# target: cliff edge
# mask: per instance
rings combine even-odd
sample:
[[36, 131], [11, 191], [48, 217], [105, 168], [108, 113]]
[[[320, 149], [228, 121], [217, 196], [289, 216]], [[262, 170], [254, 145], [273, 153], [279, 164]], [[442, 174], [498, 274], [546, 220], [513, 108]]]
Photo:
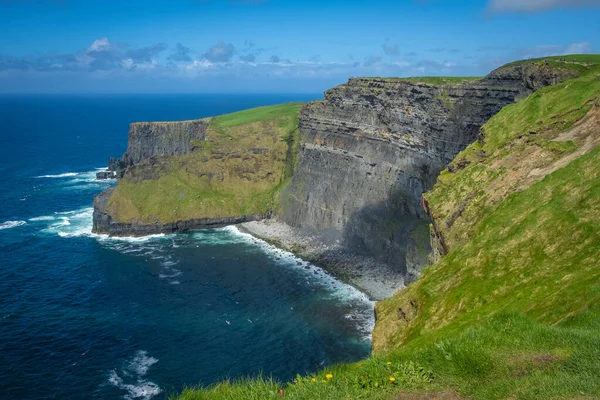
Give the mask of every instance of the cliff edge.
[[95, 202], [94, 231], [114, 235], [138, 235], [186, 230], [271, 218], [266, 224], [243, 224], [244, 229], [323, 265], [378, 299], [386, 298], [417, 278], [430, 253], [429, 218], [421, 204], [422, 195], [432, 187], [439, 174], [457, 154], [476, 139], [482, 126], [504, 107], [526, 97], [538, 89], [577, 76], [581, 71], [559, 63], [525, 62], [503, 66], [484, 78], [357, 78], [327, 91], [324, 100], [298, 105], [266, 107], [204, 120], [168, 123], [132, 123], [127, 151], [122, 159], [110, 162], [120, 178], [117, 188], [98, 197]]

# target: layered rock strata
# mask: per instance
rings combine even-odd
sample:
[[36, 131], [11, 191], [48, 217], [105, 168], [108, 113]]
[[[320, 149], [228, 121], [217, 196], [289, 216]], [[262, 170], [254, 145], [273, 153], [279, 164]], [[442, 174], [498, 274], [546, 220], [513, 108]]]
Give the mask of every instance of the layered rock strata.
[[[359, 274], [365, 267], [384, 270], [382, 275], [399, 277], [388, 288], [392, 291], [417, 278], [431, 251], [428, 217], [422, 205], [422, 194], [431, 189], [438, 175], [461, 150], [477, 139], [481, 126], [504, 107], [525, 97], [544, 86], [555, 84], [574, 75], [572, 71], [553, 68], [539, 62], [503, 66], [482, 79], [403, 79], [357, 78], [327, 91], [324, 100], [309, 103], [303, 107], [299, 119], [300, 144], [292, 181], [281, 192], [277, 206], [265, 215], [239, 215], [239, 221], [259, 219], [270, 214], [277, 224], [287, 224], [307, 245], [298, 252], [327, 266], [347, 265], [352, 274]], [[191, 150], [191, 141], [204, 139], [209, 119], [178, 123], [132, 124], [127, 151], [121, 159], [111, 161], [110, 167], [120, 178], [130, 168], [155, 156], [184, 154]], [[121, 235], [179, 231], [235, 222], [235, 218], [224, 221], [185, 219], [174, 223], [140, 226], [115, 222], [105, 211], [107, 198], [106, 192], [95, 200], [94, 230], [115, 235]], [[294, 250], [293, 239], [279, 237], [278, 230], [259, 229], [249, 224], [249, 231], [273, 242], [288, 243], [287, 248]]]

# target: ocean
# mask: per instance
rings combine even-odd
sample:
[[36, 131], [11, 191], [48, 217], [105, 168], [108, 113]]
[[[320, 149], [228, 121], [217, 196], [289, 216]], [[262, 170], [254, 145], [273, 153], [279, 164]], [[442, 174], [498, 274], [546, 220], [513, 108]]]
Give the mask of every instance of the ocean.
[[94, 180], [96, 170], [104, 168], [110, 156], [120, 156], [125, 151], [129, 122], [192, 119], [231, 112], [255, 106], [318, 99], [320, 95], [0, 95], [0, 368], [0, 399], [164, 399], [188, 386], [209, 385], [224, 379], [264, 374], [285, 381], [300, 373], [315, 371], [333, 363], [354, 361], [367, 357], [370, 351], [370, 333], [373, 323], [373, 303], [362, 293], [332, 277], [321, 269], [230, 227], [196, 232], [138, 238], [111, 238], [91, 233], [93, 196], [116, 182]]

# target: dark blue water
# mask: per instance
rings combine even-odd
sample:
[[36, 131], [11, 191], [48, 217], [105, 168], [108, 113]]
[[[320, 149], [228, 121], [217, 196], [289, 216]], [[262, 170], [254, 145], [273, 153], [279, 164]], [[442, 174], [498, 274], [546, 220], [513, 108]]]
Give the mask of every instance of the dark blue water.
[[315, 370], [329, 364], [360, 359], [368, 355], [370, 346], [368, 335], [372, 322], [372, 304], [362, 294], [330, 277], [317, 268], [239, 232], [234, 228], [138, 239], [112, 239], [91, 234], [92, 197], [112, 183], [94, 181], [95, 169], [105, 166], [108, 157], [122, 154], [126, 146], [128, 124], [133, 121], [190, 119], [229, 112], [254, 106], [318, 98], [304, 95], [235, 96], [113, 95], [105, 96], [0, 96], [0, 399], [65, 399], [97, 398], [160, 399], [191, 385], [210, 384], [225, 378], [264, 373], [285, 380], [300, 372]]

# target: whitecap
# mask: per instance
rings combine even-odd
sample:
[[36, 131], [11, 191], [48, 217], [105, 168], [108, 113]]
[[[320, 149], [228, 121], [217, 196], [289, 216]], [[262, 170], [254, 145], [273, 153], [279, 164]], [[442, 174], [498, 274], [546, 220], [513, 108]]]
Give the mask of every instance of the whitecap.
[[153, 357], [149, 357], [147, 351], [141, 350], [136, 352], [135, 356], [133, 358], [128, 364], [126, 368], [130, 371], [140, 376], [146, 375], [150, 367], [158, 362], [158, 359]]
[[118, 241], [129, 242], [133, 243], [144, 242], [156, 239], [161, 239], [166, 237], [168, 236], [164, 234], [152, 234], [154, 235], [149, 235], [137, 237], [107, 237], [106, 239], [114, 241]]
[[42, 216], [38, 217], [30, 218], [29, 221], [51, 221], [55, 220], [55, 217], [53, 216]]
[[67, 173], [58, 174], [50, 175], [46, 175], [36, 176], [36, 178], [60, 178], [73, 177], [78, 175], [78, 173], [74, 172], [69, 172]]
[[[148, 400], [162, 392], [162, 389], [156, 384], [148, 380], [143, 379], [152, 365], [157, 363], [158, 359], [149, 356], [146, 351], [141, 350], [136, 352], [130, 360], [126, 361], [124, 366], [121, 370], [121, 376], [116, 370], [112, 370], [109, 374], [108, 380], [110, 384], [126, 392], [124, 399], [137, 399]], [[133, 381], [133, 383], [125, 382], [125, 378], [129, 381]]]
[[163, 273], [159, 274], [159, 278], [164, 279], [170, 278], [174, 278], [179, 276], [182, 275], [182, 271], [181, 271], [177, 269], [173, 269], [169, 268], [170, 271], [173, 271], [170, 273]]
[[64, 238], [81, 237], [95, 237], [101, 239], [109, 236], [106, 235], [99, 235], [92, 233], [92, 224], [93, 207], [88, 207], [82, 209], [69, 211], [57, 212], [52, 224], [49, 224], [43, 232], [54, 234]]
[[126, 391], [124, 398], [130, 400], [137, 399], [148, 400], [162, 392], [162, 389], [156, 384], [150, 381], [138, 379], [135, 384], [125, 383], [121, 377], [114, 370], [110, 373], [108, 381], [114, 386], [122, 390]]
[[24, 225], [26, 224], [26, 221], [23, 221], [20, 220], [16, 221], [7, 221], [1, 224], [0, 225], [0, 230], [8, 229]]

